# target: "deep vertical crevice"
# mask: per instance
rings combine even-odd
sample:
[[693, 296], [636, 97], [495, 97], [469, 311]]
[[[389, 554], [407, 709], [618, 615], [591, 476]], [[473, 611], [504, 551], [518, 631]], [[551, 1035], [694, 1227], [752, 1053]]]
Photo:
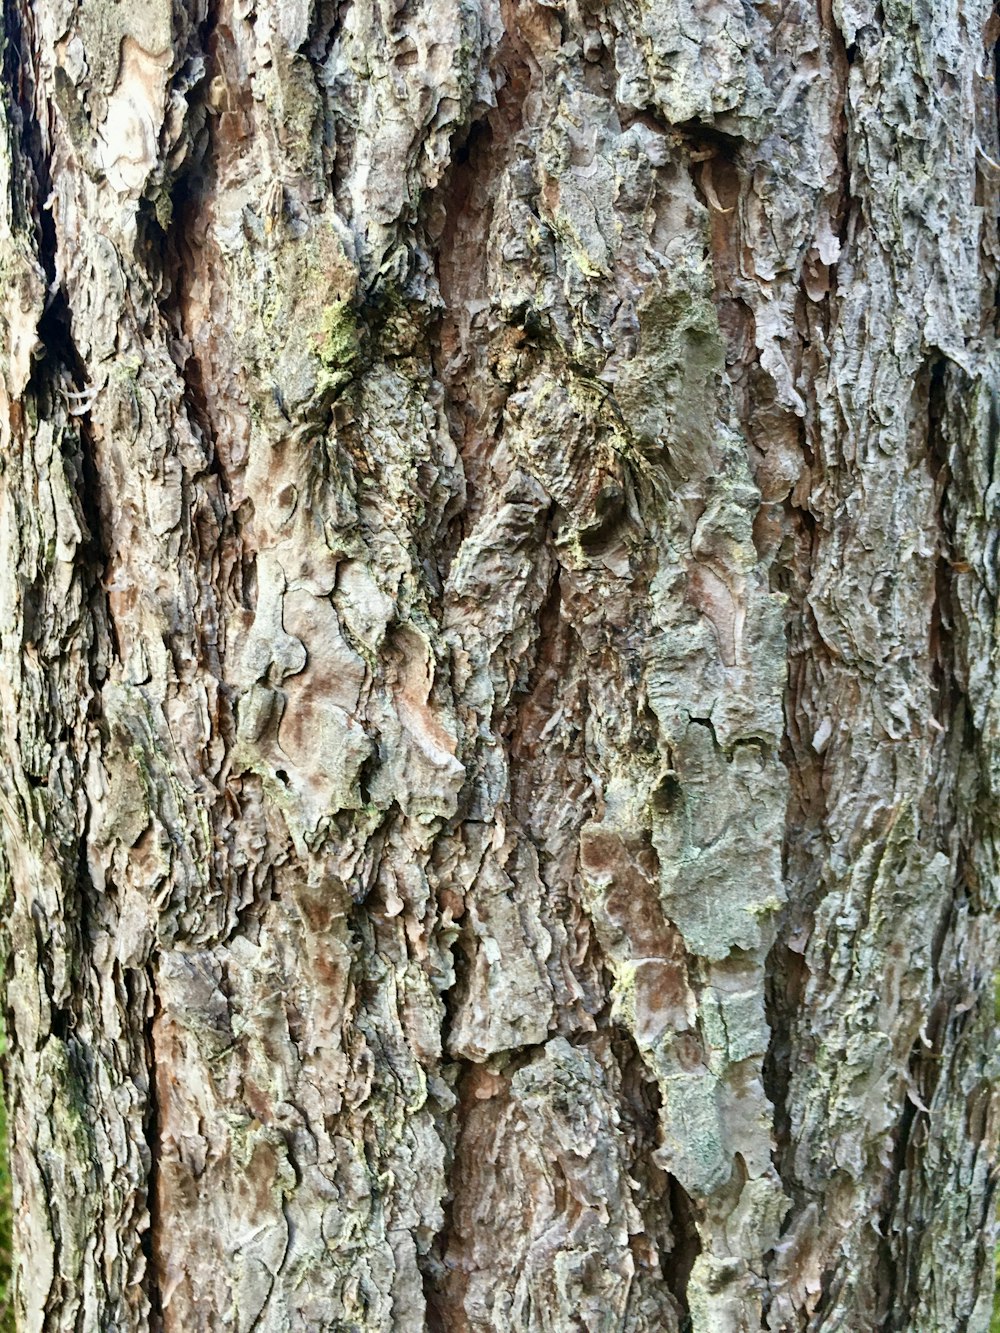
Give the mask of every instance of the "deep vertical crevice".
[[632, 1034], [621, 1024], [611, 1026], [613, 1052], [622, 1075], [621, 1106], [624, 1135], [633, 1149], [627, 1172], [635, 1184], [633, 1197], [644, 1224], [644, 1231], [634, 1239], [637, 1246], [652, 1245], [659, 1254], [659, 1276], [673, 1300], [680, 1317], [680, 1333], [690, 1333], [691, 1321], [688, 1286], [694, 1265], [702, 1250], [696, 1205], [679, 1180], [656, 1163], [655, 1154], [660, 1143], [663, 1094], [655, 1077], [651, 1074]]
[[[33, 16], [29, 6], [23, 10], [17, 0], [4, 0], [3, 81], [8, 112], [15, 128], [20, 150], [10, 153], [12, 177], [11, 203], [15, 211], [15, 223], [34, 230], [38, 257], [50, 285], [55, 279], [56, 236], [55, 224], [50, 211], [43, 206], [52, 191], [47, 152], [35, 109], [36, 83], [30, 57], [34, 47]], [[21, 204], [28, 209], [27, 215], [19, 213]]]
[[439, 325], [430, 342], [434, 370], [446, 390], [445, 407], [452, 436], [461, 454], [465, 485], [461, 503], [445, 516], [449, 519], [439, 566], [444, 579], [455, 553], [483, 504], [482, 488], [489, 478], [489, 420], [482, 420], [495, 387], [486, 362], [486, 331], [475, 327], [476, 315], [486, 296], [486, 249], [498, 163], [493, 130], [485, 119], [470, 125], [454, 148], [446, 182], [438, 192], [439, 221], [433, 228], [437, 269], [443, 304]]
[[158, 1063], [156, 1045], [156, 1028], [160, 1007], [156, 990], [155, 967], [146, 968], [144, 983], [148, 991], [148, 1013], [144, 1028], [144, 1042], [148, 1072], [148, 1085], [143, 1122], [143, 1131], [150, 1158], [146, 1194], [149, 1223], [140, 1240], [146, 1263], [146, 1293], [150, 1308], [150, 1333], [158, 1333], [162, 1330], [164, 1314], [161, 1285], [162, 1226], [160, 1188], [160, 1116], [158, 1096]]
[[[506, 27], [490, 73], [498, 96], [493, 110], [479, 113], [455, 135], [445, 179], [422, 204], [423, 223], [432, 252], [442, 305], [435, 325], [427, 330], [427, 348], [432, 372], [443, 393], [443, 411], [458, 452], [461, 481], [440, 514], [438, 532], [427, 532], [429, 559], [437, 577], [432, 604], [436, 615], [443, 611], [442, 595], [453, 560], [500, 481], [492, 469], [492, 455], [502, 432], [503, 406], [510, 388], [497, 375], [489, 344], [496, 337], [481, 316], [488, 303], [487, 249], [497, 191], [521, 120], [521, 110], [531, 77], [517, 48], [516, 17], [508, 8], [504, 13]], [[450, 948], [455, 973], [451, 987], [442, 992], [444, 1072], [458, 1099], [453, 1109], [438, 1118], [438, 1130], [446, 1146], [446, 1192], [442, 1202], [442, 1223], [425, 1254], [419, 1258], [428, 1327], [434, 1333], [448, 1333], [462, 1327], [462, 1270], [448, 1251], [463, 1242], [457, 1234], [456, 1210], [461, 1206], [464, 1174], [469, 1165], [460, 1156], [470, 1117], [485, 1089], [509, 1084], [510, 1074], [529, 1054], [522, 1048], [490, 1062], [496, 1073], [450, 1049], [457, 1017], [465, 998], [476, 945], [469, 937], [463, 913], [453, 920], [461, 932]]]
[[666, 1285], [677, 1302], [683, 1316], [682, 1333], [689, 1333], [691, 1326], [691, 1313], [687, 1293], [689, 1280], [695, 1263], [702, 1249], [693, 1202], [676, 1177], [669, 1176], [669, 1199], [673, 1244], [669, 1254], [663, 1259], [663, 1269]]
[[939, 920], [925, 923], [930, 938], [928, 987], [930, 1000], [907, 1063], [904, 1098], [893, 1133], [892, 1156], [880, 1217], [881, 1331], [890, 1333], [909, 1328], [919, 1309], [923, 1238], [910, 1219], [923, 1208], [921, 1183], [926, 1149], [933, 1136], [933, 1110], [940, 1084], [948, 1077], [941, 1064], [961, 1039], [959, 1032], [966, 1020], [966, 992], [971, 980], [952, 976], [948, 955], [966, 913], [980, 911], [968, 841], [971, 831], [959, 805], [960, 754], [973, 755], [977, 741], [963, 690], [955, 635], [958, 607], [955, 582], [972, 572], [956, 542], [950, 431], [956, 397], [966, 397], [974, 390], [962, 372], [940, 355], [928, 358], [916, 382], [925, 406], [925, 459], [937, 506], [938, 540], [928, 646], [933, 722], [937, 739], [939, 780], [923, 795], [923, 816], [938, 851], [949, 857], [954, 867], [952, 898]]

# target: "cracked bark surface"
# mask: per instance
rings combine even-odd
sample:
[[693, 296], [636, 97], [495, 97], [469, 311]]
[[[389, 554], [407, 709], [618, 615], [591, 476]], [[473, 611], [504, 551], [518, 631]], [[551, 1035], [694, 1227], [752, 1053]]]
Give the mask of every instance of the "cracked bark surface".
[[983, 0], [743, 4], [732, 0], [148, 0], [5, 0], [1, 192], [0, 797], [21, 1324], [25, 1330], [501, 1331], [985, 1330], [989, 1318], [997, 1115], [993, 1021], [1000, 744], [997, 701], [998, 137], [993, 48], [1000, 23]]

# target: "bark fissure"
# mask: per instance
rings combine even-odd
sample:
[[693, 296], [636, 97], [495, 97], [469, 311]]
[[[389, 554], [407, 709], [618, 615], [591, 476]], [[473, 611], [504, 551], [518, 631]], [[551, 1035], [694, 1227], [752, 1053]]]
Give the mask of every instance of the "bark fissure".
[[161, 1333], [164, 1311], [160, 1277], [164, 1266], [164, 1259], [170, 1243], [170, 1220], [166, 1218], [166, 1226], [161, 1215], [159, 1180], [159, 1144], [158, 1067], [156, 1033], [158, 1014], [154, 971], [150, 969], [147, 978], [148, 998], [143, 997], [148, 1010], [145, 1025], [145, 1037], [147, 1064], [150, 1074], [143, 1129], [150, 1161], [147, 1188], [148, 1227], [141, 1240], [145, 1263], [144, 1288], [149, 1307], [149, 1333]]

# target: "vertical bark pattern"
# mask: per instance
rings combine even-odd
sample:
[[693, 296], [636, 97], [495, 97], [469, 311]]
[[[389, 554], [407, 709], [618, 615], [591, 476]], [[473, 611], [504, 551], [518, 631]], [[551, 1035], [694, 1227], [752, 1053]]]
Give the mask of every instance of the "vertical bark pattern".
[[1000, 742], [995, 705], [998, 133], [992, 45], [1000, 28], [984, 0], [744, 6], [736, 0], [190, 0], [5, 1], [0, 522], [0, 787], [22, 1316], [26, 1330], [303, 1330], [948, 1330], [986, 1327], [996, 1126], [992, 1057]]

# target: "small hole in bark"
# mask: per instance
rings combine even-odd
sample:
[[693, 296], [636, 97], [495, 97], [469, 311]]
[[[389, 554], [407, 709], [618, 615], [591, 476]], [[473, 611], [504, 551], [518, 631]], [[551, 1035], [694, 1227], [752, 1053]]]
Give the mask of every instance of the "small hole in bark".
[[670, 814], [677, 808], [683, 797], [682, 787], [677, 777], [669, 773], [661, 781], [654, 791], [652, 798], [652, 808], [661, 813]]
[[242, 604], [245, 609], [252, 611], [256, 609], [258, 597], [258, 578], [256, 564], [256, 554], [243, 563], [242, 570]]
[[595, 503], [595, 524], [581, 534], [580, 544], [584, 552], [589, 555], [600, 555], [616, 542], [626, 516], [623, 489], [616, 482], [602, 488]]
[[289, 782], [288, 774], [286, 770], [282, 769], [277, 769], [275, 772], [275, 776], [282, 784], [287, 786]]

